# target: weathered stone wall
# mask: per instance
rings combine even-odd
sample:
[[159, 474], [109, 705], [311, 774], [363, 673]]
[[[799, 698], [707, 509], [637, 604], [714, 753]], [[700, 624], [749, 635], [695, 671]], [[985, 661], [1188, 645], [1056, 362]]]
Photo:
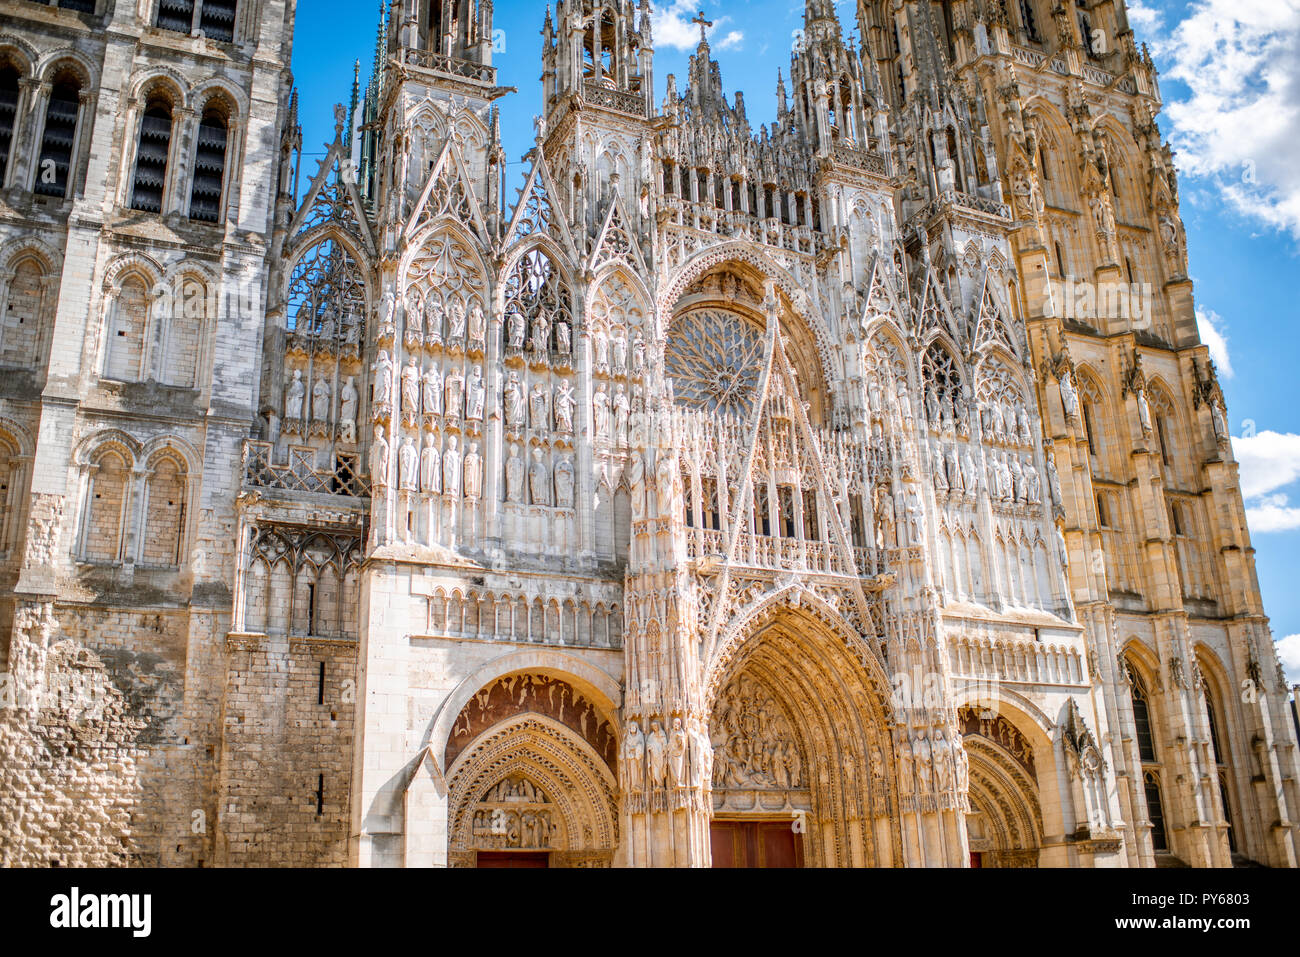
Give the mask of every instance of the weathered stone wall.
[[234, 866], [340, 866], [347, 863], [357, 646], [351, 642], [233, 634], [229, 640], [229, 670], [226, 684], [221, 785], [219, 863]]

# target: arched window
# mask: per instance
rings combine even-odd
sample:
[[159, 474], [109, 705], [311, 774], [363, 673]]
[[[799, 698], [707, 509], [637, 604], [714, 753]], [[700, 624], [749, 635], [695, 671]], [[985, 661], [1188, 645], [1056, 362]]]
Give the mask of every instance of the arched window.
[[13, 545], [13, 530], [18, 517], [18, 506], [21, 496], [18, 451], [17, 447], [6, 440], [5, 436], [0, 433], [0, 555], [6, 555]]
[[1058, 276], [1065, 279], [1066, 273], [1066, 261], [1062, 245], [1058, 240], [1054, 244], [1054, 248], [1056, 256], [1058, 269]]
[[67, 195], [74, 146], [76, 139], [81, 89], [81, 81], [66, 71], [55, 79], [49, 95], [41, 144], [39, 163], [35, 172], [34, 190], [37, 194], [63, 198]]
[[110, 306], [110, 315], [104, 377], [118, 381], [139, 381], [142, 377], [142, 362], [144, 335], [149, 322], [150, 304], [149, 292], [143, 279], [133, 274], [123, 281], [117, 296]]
[[135, 173], [130, 204], [132, 209], [156, 213], [162, 212], [173, 123], [171, 106], [166, 101], [159, 99], [149, 103], [141, 120], [137, 149]]
[[1141, 678], [1130, 663], [1129, 668], [1131, 676], [1131, 696], [1135, 727], [1135, 732], [1141, 761], [1145, 763], [1153, 763], [1157, 760], [1151, 724], [1151, 716], [1147, 691]]
[[159, 380], [169, 385], [193, 389], [197, 384], [198, 365], [203, 349], [203, 331], [207, 310], [207, 290], [203, 284], [192, 278], [186, 278], [178, 284], [171, 315], [160, 317], [158, 325], [158, 353], [163, 359], [158, 365]]
[[14, 139], [14, 132], [16, 127], [19, 96], [19, 71], [10, 64], [0, 65], [0, 187], [6, 186]]
[[86, 561], [112, 563], [121, 561], [126, 502], [129, 491], [130, 467], [117, 451], [111, 450], [104, 453], [97, 462], [88, 489], [89, 499], [85, 515], [82, 556]]
[[198, 128], [189, 215], [191, 219], [202, 222], [219, 223], [221, 219], [225, 169], [228, 140], [228, 125], [226, 115], [217, 106], [210, 106], [205, 110]]
[[1156, 851], [1164, 851], [1168, 850], [1167, 837], [1164, 820], [1161, 790], [1158, 774], [1154, 771], [1146, 771], [1143, 776], [1144, 789], [1147, 806], [1148, 819], [1151, 824], [1152, 847]]
[[43, 349], [42, 328], [45, 271], [37, 260], [29, 257], [18, 264], [9, 283], [6, 295], [1, 300], [4, 304], [4, 311], [0, 318], [0, 366], [27, 369], [39, 368]]
[[1213, 753], [1224, 816], [1228, 826], [1227, 835], [1230, 850], [1235, 853], [1238, 849], [1233, 821], [1232, 804], [1229, 797], [1229, 776], [1231, 772], [1229, 752], [1225, 749], [1221, 735], [1218, 718], [1211, 689], [1207, 682], [1204, 697]]
[[174, 567], [182, 564], [182, 539], [186, 517], [186, 479], [184, 467], [169, 455], [163, 455], [152, 468], [146, 483], [145, 526], [140, 560], [143, 565], [159, 567]]

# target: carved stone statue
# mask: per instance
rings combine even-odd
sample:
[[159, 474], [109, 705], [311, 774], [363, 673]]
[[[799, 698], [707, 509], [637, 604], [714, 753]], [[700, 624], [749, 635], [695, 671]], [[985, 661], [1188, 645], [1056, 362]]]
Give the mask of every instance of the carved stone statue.
[[598, 328], [593, 335], [593, 355], [596, 372], [607, 372], [609, 367], [609, 342], [604, 330]]
[[504, 404], [505, 422], [508, 430], [516, 433], [524, 428], [524, 399], [523, 392], [517, 372], [512, 371], [509, 375], [505, 389]]
[[464, 304], [458, 299], [453, 298], [448, 310], [448, 341], [454, 343], [460, 343], [464, 341], [466, 326], [466, 314]]
[[485, 345], [486, 329], [486, 323], [484, 311], [479, 301], [476, 297], [473, 302], [469, 313], [468, 336], [471, 347], [482, 349]]
[[312, 414], [313, 419], [318, 422], [329, 422], [331, 387], [323, 376], [318, 379], [313, 391]]
[[661, 450], [659, 454], [656, 469], [656, 489], [659, 518], [667, 518], [674, 515], [677, 502], [677, 486], [679, 479], [677, 457], [671, 451]]
[[401, 490], [418, 490], [418, 467], [419, 453], [411, 436], [407, 434], [399, 451], [399, 466], [400, 486]]
[[623, 386], [619, 384], [614, 401], [614, 435], [616, 443], [619, 447], [627, 447], [629, 432], [629, 399]]
[[393, 383], [393, 365], [386, 351], [380, 350], [375, 363], [372, 367], [374, 388], [374, 406], [379, 409], [390, 405], [392, 399]]
[[572, 461], [565, 456], [557, 465], [555, 471], [556, 503], [560, 508], [573, 508], [575, 503], [575, 471]]
[[1060, 391], [1064, 410], [1067, 417], [1072, 419], [1077, 417], [1079, 410], [1079, 403], [1078, 394], [1073, 382], [1072, 374], [1067, 368], [1060, 377]]
[[444, 311], [441, 299], [436, 295], [430, 295], [426, 300], [424, 305], [425, 313], [425, 330], [426, 338], [434, 342], [441, 342], [444, 322]]
[[425, 415], [441, 415], [443, 407], [442, 376], [438, 366], [435, 362], [423, 375], [422, 406]]
[[631, 457], [628, 480], [631, 488], [631, 505], [632, 517], [635, 522], [645, 519], [647, 510], [645, 461], [641, 452], [636, 452]]
[[483, 462], [479, 450], [479, 442], [471, 442], [469, 450], [464, 457], [464, 485], [466, 498], [476, 500], [481, 498], [483, 481]]
[[291, 422], [302, 420], [306, 388], [302, 380], [302, 370], [294, 370], [293, 379], [287, 392], [285, 406], [285, 419]]
[[658, 720], [652, 720], [646, 744], [648, 783], [651, 787], [662, 786], [667, 783], [667, 761], [668, 741]]
[[644, 341], [638, 333], [634, 339], [632, 347], [632, 374], [639, 377], [645, 369], [646, 354]]
[[686, 732], [680, 717], [673, 717], [668, 745], [668, 762], [671, 775], [671, 782], [674, 786], [683, 787], [689, 786], [689, 780], [687, 774], [687, 761], [689, 748]]
[[544, 461], [542, 448], [534, 448], [532, 453], [534, 461], [529, 470], [529, 484], [532, 504], [536, 506], [547, 506], [551, 504], [550, 493], [551, 470]]
[[1153, 431], [1152, 426], [1152, 417], [1149, 403], [1144, 390], [1139, 388], [1136, 392], [1136, 401], [1140, 426], [1145, 434], [1149, 434]]
[[421, 379], [417, 359], [412, 355], [403, 371], [401, 377], [401, 399], [402, 411], [414, 414], [420, 409], [420, 383]]
[[596, 436], [598, 440], [608, 440], [610, 436], [610, 413], [609, 398], [602, 384], [593, 397], [593, 408]]
[[629, 792], [643, 791], [645, 784], [645, 772], [646, 744], [637, 722], [631, 720], [627, 727], [622, 748], [623, 763], [626, 774], [626, 787]]
[[476, 365], [471, 368], [471, 375], [467, 387], [467, 419], [471, 421], [480, 421], [484, 418], [485, 396], [485, 388], [481, 366]]
[[447, 446], [443, 456], [443, 491], [447, 496], [459, 497], [461, 492], [462, 474], [462, 455], [458, 448], [458, 439], [454, 436], [449, 436], [447, 440]]
[[374, 431], [374, 441], [370, 449], [369, 458], [370, 473], [372, 484], [378, 488], [387, 488], [390, 482], [389, 470], [390, 456], [390, 447], [384, 435], [383, 427], [376, 427]]
[[532, 348], [534, 352], [541, 356], [545, 356], [550, 350], [550, 319], [543, 310], [534, 318]]
[[564, 356], [570, 355], [572, 351], [572, 333], [570, 323], [566, 320], [562, 320], [556, 323], [556, 350], [559, 355]]
[[573, 421], [573, 415], [577, 402], [573, 389], [567, 380], [563, 380], [556, 389], [554, 400], [554, 406], [556, 425], [556, 430], [562, 434], [570, 434], [574, 432]]
[[519, 446], [511, 445], [509, 458], [506, 465], [506, 500], [511, 503], [519, 504], [523, 502], [524, 488], [525, 465], [519, 453]]
[[420, 469], [421, 473], [421, 488], [425, 493], [436, 494], [441, 492], [442, 483], [441, 466], [441, 455], [437, 445], [437, 436], [431, 433], [425, 435], [425, 447], [421, 453]]
[[346, 380], [341, 393], [340, 418], [342, 441], [353, 444], [356, 440], [356, 425], [359, 397], [358, 391], [355, 386], [354, 377], [349, 376]]
[[395, 328], [396, 298], [393, 289], [390, 288], [386, 290], [383, 303], [382, 322], [383, 326]]
[[534, 387], [531, 393], [529, 402], [531, 427], [535, 432], [550, 432], [549, 397], [549, 390], [539, 382]]
[[615, 336], [612, 341], [613, 370], [615, 375], [622, 376], [627, 375], [627, 341], [620, 331]]
[[1055, 509], [1063, 508], [1063, 498], [1061, 482], [1055, 460], [1054, 452], [1048, 450], [1047, 457], [1047, 464], [1049, 488], [1051, 503]]
[[464, 387], [464, 376], [459, 367], [454, 366], [447, 376], [444, 387], [446, 416], [452, 420], [459, 419], [462, 415], [465, 392]]
[[507, 318], [507, 347], [509, 352], [517, 352], [522, 351], [526, 334], [526, 319], [518, 309], [512, 309]]

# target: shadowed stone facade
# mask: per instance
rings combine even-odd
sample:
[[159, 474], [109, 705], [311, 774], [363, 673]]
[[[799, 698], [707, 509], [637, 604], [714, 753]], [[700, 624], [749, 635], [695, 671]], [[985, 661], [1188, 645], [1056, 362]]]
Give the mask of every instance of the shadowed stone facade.
[[336, 112], [335, 138], [314, 174], [303, 160], [289, 65], [295, 5], [269, 0], [4, 2], [0, 51], [0, 657], [0, 861], [11, 864], [466, 866], [1232, 866], [1295, 866], [1296, 739], [1255, 575], [1222, 392], [1196, 328], [1172, 154], [1159, 138], [1156, 71], [1129, 29], [1123, 0], [860, 0], [850, 36], [828, 0], [810, 0], [770, 127], [752, 128], [742, 95], [726, 96], [704, 21], [688, 74], [656, 89], [649, 3], [563, 0], [542, 21], [544, 108], [522, 182], [507, 179], [490, 1], [394, 2], [382, 16], [370, 84]]

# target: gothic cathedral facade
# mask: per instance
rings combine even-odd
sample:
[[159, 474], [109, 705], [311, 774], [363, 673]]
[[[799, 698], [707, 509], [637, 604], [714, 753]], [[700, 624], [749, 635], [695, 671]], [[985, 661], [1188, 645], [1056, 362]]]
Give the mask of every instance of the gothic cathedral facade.
[[829, 0], [812, 0], [777, 89], [776, 122], [754, 129], [741, 94], [726, 95], [703, 17], [688, 76], [657, 84], [648, 0], [559, 0], [540, 21], [543, 106], [522, 175], [507, 174], [491, 0], [394, 0], [382, 8], [372, 79], [336, 112], [335, 137], [317, 171], [304, 170], [290, 64], [294, 0], [0, 0], [0, 751], [0, 863], [13, 864], [448, 866], [1297, 866], [1297, 752], [1285, 685], [1260, 597], [1223, 396], [1196, 325], [1176, 175], [1155, 121], [1162, 102], [1152, 61], [1129, 27], [1124, 0], [861, 0], [847, 30]]

